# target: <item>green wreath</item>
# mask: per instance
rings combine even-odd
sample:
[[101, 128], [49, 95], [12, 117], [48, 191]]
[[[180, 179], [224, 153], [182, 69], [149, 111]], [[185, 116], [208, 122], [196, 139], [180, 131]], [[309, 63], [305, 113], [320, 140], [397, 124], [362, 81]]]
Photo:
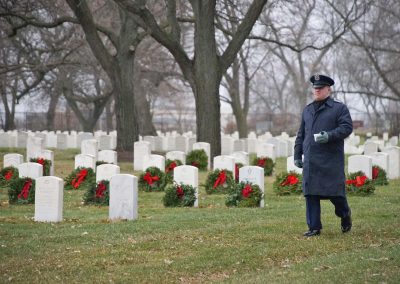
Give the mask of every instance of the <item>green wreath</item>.
[[78, 167], [69, 174], [64, 180], [64, 189], [67, 190], [77, 190], [86, 189], [86, 190], [90, 188], [96, 183], [95, 178], [95, 174], [92, 168]]
[[5, 187], [10, 185], [15, 179], [19, 178], [19, 173], [17, 168], [15, 167], [10, 166], [2, 169], [0, 173], [0, 187]]
[[255, 157], [253, 161], [253, 165], [258, 166], [264, 169], [264, 176], [270, 176], [272, 175], [275, 164], [273, 160], [271, 158], [262, 156], [264, 157]]
[[375, 190], [375, 186], [373, 180], [367, 178], [363, 171], [359, 171], [358, 172], [352, 173], [347, 176], [346, 183], [346, 192], [350, 194], [366, 196], [367, 195], [373, 194]]
[[279, 195], [302, 194], [302, 175], [299, 174], [293, 171], [289, 171], [291, 172], [283, 172], [277, 175], [275, 180], [273, 184], [273, 188], [276, 194]]
[[165, 194], [163, 198], [163, 203], [165, 207], [193, 207], [196, 200], [196, 189], [190, 185], [181, 184], [177, 184], [175, 183], [171, 185], [168, 185], [165, 191]]
[[139, 182], [139, 190], [146, 191], [146, 192], [159, 191], [164, 191], [166, 183], [165, 175], [159, 168], [155, 167], [150, 167], [145, 170], [145, 172], [140, 175]]
[[83, 199], [85, 205], [93, 204], [102, 205], [109, 205], [109, 181], [107, 180], [102, 180], [96, 183], [85, 192]]
[[205, 191], [206, 189], [207, 194], [221, 193], [224, 194], [230, 191], [234, 183], [234, 181], [233, 176], [231, 171], [225, 170], [216, 169], [208, 174], [205, 186]]
[[196, 167], [200, 170], [207, 170], [208, 162], [208, 157], [206, 153], [203, 149], [199, 149], [197, 150], [193, 150], [189, 152], [186, 158], [186, 163], [187, 165], [191, 165]]
[[51, 162], [52, 161], [47, 159], [41, 158], [30, 158], [30, 162], [33, 162], [41, 164], [43, 167], [43, 176], [50, 176]]
[[179, 160], [173, 160], [167, 159], [165, 167], [165, 183], [168, 184], [172, 183], [173, 182], [173, 178], [174, 168], [182, 165], [182, 162]]
[[9, 204], [34, 204], [35, 200], [35, 180], [27, 177], [23, 177], [25, 178], [17, 178], [10, 183], [10, 187], [8, 191], [9, 200]]
[[235, 163], [235, 182], [238, 183], [239, 181], [239, 169], [244, 166], [242, 163]]
[[225, 204], [229, 207], [233, 206], [242, 207], [259, 207], [263, 196], [263, 194], [259, 186], [255, 184], [242, 182], [234, 185], [229, 192]]
[[374, 182], [375, 185], [387, 185], [389, 184], [386, 171], [382, 168], [376, 165], [375, 164], [372, 168], [372, 178]]

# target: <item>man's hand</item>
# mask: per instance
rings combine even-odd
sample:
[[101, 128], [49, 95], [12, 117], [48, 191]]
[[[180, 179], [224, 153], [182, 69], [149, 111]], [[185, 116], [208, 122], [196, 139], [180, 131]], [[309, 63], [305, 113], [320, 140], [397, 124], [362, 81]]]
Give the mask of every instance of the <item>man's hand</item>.
[[329, 136], [327, 132], [325, 131], [321, 131], [323, 132], [320, 132], [318, 136], [315, 139], [316, 143], [327, 143], [329, 139]]
[[298, 159], [294, 160], [294, 162], [295, 166], [299, 168], [303, 168], [303, 163], [301, 159]]

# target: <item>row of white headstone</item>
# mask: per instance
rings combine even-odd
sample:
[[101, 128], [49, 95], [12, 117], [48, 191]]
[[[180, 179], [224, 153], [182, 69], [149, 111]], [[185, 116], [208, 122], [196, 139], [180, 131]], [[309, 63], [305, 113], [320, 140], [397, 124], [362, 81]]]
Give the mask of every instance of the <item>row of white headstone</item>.
[[[63, 218], [63, 191], [64, 183], [62, 179], [57, 177], [52, 176], [42, 177], [42, 165], [35, 163], [23, 163], [18, 165], [19, 177], [27, 177], [35, 179], [35, 213], [34, 220], [40, 222], [60, 222]], [[120, 168], [116, 165], [104, 164], [97, 167], [96, 176], [96, 182], [103, 180], [110, 180], [109, 220], [121, 219], [134, 220], [138, 218], [138, 178], [129, 174], [120, 174]], [[198, 169], [193, 166], [182, 165], [174, 168], [174, 183], [189, 185], [196, 189], [196, 199], [194, 207], [198, 207]], [[264, 194], [264, 170], [256, 166], [247, 166], [241, 168], [239, 172], [239, 181], [258, 185]], [[264, 196], [259, 206], [264, 208]]]
[[[372, 167], [376, 165], [382, 168], [387, 174], [387, 179], [395, 179], [400, 178], [400, 147], [394, 146], [383, 148], [383, 152], [369, 152], [368, 154], [360, 155], [353, 155], [349, 156], [348, 161], [347, 173], [354, 173], [360, 171], [364, 172], [368, 178], [372, 179]], [[294, 171], [302, 175], [302, 170], [294, 165], [294, 157], [292, 156], [287, 158], [287, 171]]]

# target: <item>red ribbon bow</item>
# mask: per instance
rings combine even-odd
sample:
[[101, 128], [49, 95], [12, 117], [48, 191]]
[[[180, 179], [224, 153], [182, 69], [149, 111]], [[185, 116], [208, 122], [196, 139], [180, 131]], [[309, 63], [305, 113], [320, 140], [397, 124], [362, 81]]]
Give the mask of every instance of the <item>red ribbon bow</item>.
[[248, 198], [253, 191], [251, 188], [252, 187], [248, 184], [246, 184], [244, 188], [242, 190], [242, 194], [243, 198]]
[[7, 181], [11, 179], [13, 175], [13, 171], [11, 170], [10, 170], [6, 172], [4, 176], [4, 177]]
[[357, 177], [353, 180], [346, 180], [346, 184], [352, 184], [356, 186], [356, 187], [360, 187], [364, 185], [367, 178], [366, 176], [355, 176]]
[[88, 170], [86, 169], [81, 169], [80, 171], [72, 181], [71, 184], [75, 190], [76, 189], [80, 186], [80, 185], [85, 179], [88, 173]]
[[239, 180], [239, 167], [236, 163], [235, 165], [235, 181], [238, 182]]
[[195, 161], [191, 163], [192, 166], [199, 167], [199, 163]]
[[264, 167], [266, 162], [266, 161], [265, 157], [264, 159], [258, 159], [257, 164], [257, 166], [262, 167]]
[[177, 165], [175, 161], [173, 161], [173, 163], [172, 161], [166, 169], [166, 173], [170, 172], [170, 171], [174, 170], [174, 169]]
[[44, 166], [45, 162], [45, 159], [41, 158], [38, 158], [37, 160], [37, 164], [38, 163]]
[[281, 185], [282, 186], [290, 185], [294, 185], [298, 183], [299, 181], [297, 177], [293, 175], [289, 175], [286, 179]]
[[218, 177], [215, 182], [213, 186], [213, 188], [215, 188], [220, 185], [223, 185], [226, 181], [226, 174], [224, 170], [220, 172]]
[[154, 181], [158, 181], [159, 179], [159, 177], [157, 176], [150, 176], [152, 175], [148, 172], [147, 171], [143, 178], [147, 183], [148, 185], [152, 185]]
[[179, 199], [182, 199], [184, 195], [184, 192], [181, 186], [178, 186], [176, 190], [176, 193]]
[[24, 185], [20, 193], [19, 195], [18, 193], [18, 197], [19, 199], [23, 198], [21, 199], [26, 199], [28, 198], [30, 189], [32, 184], [32, 180], [28, 179], [30, 180], [25, 181]]
[[100, 198], [104, 197], [104, 192], [106, 189], [106, 188], [105, 184], [101, 182], [101, 183], [98, 184], [96, 189], [96, 193], [95, 194], [96, 198]]
[[379, 172], [379, 168], [375, 167], [373, 167], [372, 170], [372, 178], [375, 179], [378, 177]]

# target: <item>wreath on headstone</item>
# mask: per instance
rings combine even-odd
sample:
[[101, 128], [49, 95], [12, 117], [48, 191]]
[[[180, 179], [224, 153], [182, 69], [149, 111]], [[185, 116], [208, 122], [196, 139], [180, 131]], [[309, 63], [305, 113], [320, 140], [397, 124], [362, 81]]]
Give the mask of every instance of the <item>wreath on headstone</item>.
[[375, 190], [375, 186], [373, 180], [367, 178], [367, 176], [361, 171], [357, 171], [359, 172], [355, 172], [348, 175], [346, 181], [346, 189], [347, 193], [351, 194], [362, 195], [368, 195], [372, 194]]
[[242, 163], [235, 163], [235, 182], [238, 183], [239, 181], [239, 169], [244, 166]]
[[2, 186], [2, 187], [10, 185], [12, 181], [13, 181], [19, 177], [19, 173], [17, 168], [10, 166], [11, 167], [6, 167], [1, 170], [0, 175], [0, 186]]
[[279, 195], [302, 194], [302, 175], [299, 174], [293, 171], [289, 171], [291, 172], [283, 172], [277, 175], [275, 180], [273, 184], [273, 188], [276, 194]]
[[377, 185], [387, 185], [389, 184], [386, 171], [382, 168], [376, 165], [375, 164], [372, 168], [372, 178], [376, 186]]
[[91, 187], [96, 183], [95, 180], [95, 174], [92, 168], [78, 167], [69, 174], [64, 180], [64, 189], [67, 190], [72, 190], [87, 189]]
[[166, 183], [172, 183], [173, 181], [173, 175], [175, 167], [183, 165], [181, 164], [183, 163], [179, 160], [172, 160], [168, 159], [166, 160], [165, 171], [165, 175]]
[[93, 204], [102, 205], [109, 205], [109, 181], [107, 180], [101, 180], [89, 188], [84, 195], [83, 200], [85, 205]]
[[34, 204], [35, 200], [35, 180], [27, 177], [23, 178], [17, 178], [10, 183], [10, 187], [8, 191], [9, 200], [9, 204]]
[[43, 167], [43, 176], [50, 176], [51, 162], [52, 161], [47, 159], [41, 158], [30, 158], [30, 162], [33, 162], [41, 164]]
[[203, 149], [196, 149], [198, 150], [193, 150], [189, 152], [186, 158], [186, 163], [187, 165], [191, 165], [196, 167], [200, 170], [207, 170], [208, 162], [208, 157], [206, 153]]
[[193, 207], [196, 200], [196, 189], [190, 185], [186, 185], [182, 183], [178, 184], [175, 183], [171, 185], [168, 185], [165, 191], [165, 194], [163, 198], [163, 203], [165, 207]]
[[225, 194], [230, 191], [231, 188], [235, 182], [234, 181], [233, 177], [232, 172], [224, 169], [224, 170], [217, 169], [209, 173], [206, 180], [205, 189], [208, 195], [209, 194], [220, 193]]
[[159, 191], [164, 191], [165, 187], [165, 175], [159, 168], [155, 167], [150, 167], [145, 170], [145, 172], [140, 175], [139, 182], [139, 190], [146, 191], [146, 192]]
[[263, 196], [263, 194], [259, 186], [255, 184], [249, 183], [241, 182], [233, 185], [228, 193], [225, 204], [229, 207], [235, 206], [240, 207], [259, 207]]
[[267, 157], [255, 157], [255, 158], [253, 161], [253, 165], [258, 166], [264, 169], [264, 176], [271, 176], [274, 168], [275, 164], [271, 158]]

